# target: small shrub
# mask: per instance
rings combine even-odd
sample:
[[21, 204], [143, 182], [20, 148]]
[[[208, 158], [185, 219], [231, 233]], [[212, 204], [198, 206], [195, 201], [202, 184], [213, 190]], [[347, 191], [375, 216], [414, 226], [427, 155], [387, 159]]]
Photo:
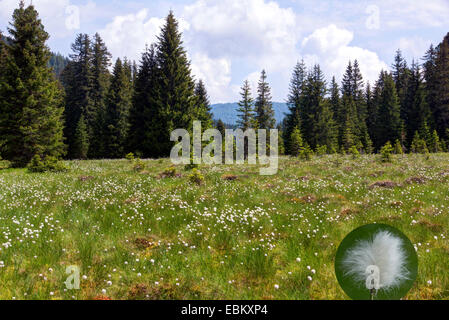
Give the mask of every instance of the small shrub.
[[300, 158], [307, 161], [311, 160], [312, 157], [314, 153], [313, 151], [307, 143], [305, 143], [303, 148], [300, 152]]
[[197, 185], [202, 185], [204, 182], [204, 177], [201, 173], [201, 172], [196, 169], [193, 169], [191, 175], [189, 175], [189, 181]]
[[184, 168], [185, 171], [192, 171], [194, 169], [198, 169], [199, 167], [199, 165], [198, 164], [190, 163], [184, 166]]
[[387, 142], [381, 149], [380, 151], [381, 157], [382, 162], [391, 162], [392, 160], [392, 154], [394, 150], [390, 142]]
[[27, 167], [28, 171], [33, 173], [54, 172], [64, 172], [68, 171], [68, 169], [64, 164], [64, 163], [60, 161], [55, 157], [50, 156], [46, 156], [44, 160], [42, 161], [41, 157], [39, 155], [35, 155], [30, 162]]
[[135, 157], [133, 153], [131, 152], [132, 153], [128, 153], [125, 157], [126, 159], [132, 162], [133, 160], [134, 162]]
[[146, 166], [144, 162], [139, 158], [137, 158], [134, 160], [133, 169], [135, 172], [141, 172], [141, 171], [145, 170]]
[[403, 148], [400, 141], [398, 140], [400, 139], [397, 139], [395, 145], [394, 149], [394, 153], [397, 155], [401, 155], [404, 154]]
[[161, 176], [166, 177], [172, 178], [177, 176], [177, 171], [175, 166], [170, 166], [172, 167], [167, 168], [162, 172]]
[[327, 151], [327, 146], [325, 145], [321, 146], [317, 146], [316, 153], [318, 156], [322, 156], [326, 155], [328, 150]]
[[353, 159], [357, 159], [360, 155], [360, 154], [356, 146], [354, 145], [352, 146], [348, 149], [348, 153], [351, 154]]

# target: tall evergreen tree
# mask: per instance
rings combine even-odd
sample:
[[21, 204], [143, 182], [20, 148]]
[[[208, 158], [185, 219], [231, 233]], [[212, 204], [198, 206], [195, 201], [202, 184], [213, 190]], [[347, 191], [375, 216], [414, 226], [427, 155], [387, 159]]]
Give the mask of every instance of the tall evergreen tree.
[[73, 53], [70, 55], [71, 61], [64, 71], [61, 78], [66, 92], [65, 107], [65, 134], [68, 144], [68, 158], [74, 158], [73, 146], [76, 127], [82, 114], [86, 122], [89, 140], [94, 136], [93, 128], [96, 120], [96, 115], [94, 103], [92, 97], [92, 84], [93, 80], [92, 63], [92, 48], [90, 39], [87, 34], [78, 34], [72, 46]]
[[221, 119], [218, 119], [217, 124], [217, 130], [220, 131], [221, 135], [224, 137], [226, 133], [226, 127], [224, 123]]
[[285, 150], [286, 154], [292, 154], [293, 150], [289, 147], [293, 146], [290, 142], [294, 128], [301, 128], [302, 125], [301, 120], [301, 113], [302, 111], [301, 106], [303, 101], [303, 97], [304, 87], [306, 81], [307, 75], [307, 70], [304, 61], [302, 61], [297, 63], [294, 69], [290, 84], [290, 89], [287, 101], [289, 112], [286, 116], [284, 132], [284, 138]]
[[108, 142], [106, 146], [106, 157], [111, 158], [119, 158], [124, 157], [129, 128], [129, 113], [132, 100], [131, 79], [131, 75], [129, 71], [129, 64], [124, 63], [119, 59], [117, 59], [115, 64], [109, 92], [107, 98], [107, 106], [106, 119]]
[[401, 50], [397, 50], [393, 65], [392, 66], [392, 73], [398, 95], [399, 100], [401, 105], [401, 118], [406, 121], [407, 111], [407, 106], [405, 101], [406, 99], [408, 84], [410, 77], [410, 71], [408, 67], [405, 59], [402, 55]]
[[157, 102], [158, 116], [158, 123], [155, 131], [158, 135], [158, 150], [156, 155], [160, 157], [168, 156], [173, 144], [170, 140], [170, 134], [174, 129], [181, 128], [192, 130], [193, 120], [195, 113], [195, 105], [196, 99], [194, 91], [195, 87], [194, 81], [191, 75], [190, 63], [187, 57], [186, 51], [183, 47], [182, 36], [178, 29], [178, 23], [171, 10], [167, 17], [158, 40], [157, 62], [159, 67], [160, 77], [159, 82], [160, 86], [159, 97]]
[[87, 159], [88, 155], [89, 145], [89, 139], [88, 135], [86, 122], [84, 118], [84, 115], [81, 115], [76, 128], [75, 132], [73, 150], [73, 154], [74, 158], [79, 159], [83, 159], [83, 160]]
[[111, 55], [102, 39], [98, 33], [96, 32], [92, 46], [92, 82], [91, 93], [93, 108], [95, 115], [95, 120], [93, 123], [93, 138], [90, 144], [91, 145], [89, 157], [94, 158], [100, 158], [105, 156], [105, 147], [104, 143], [108, 138], [105, 131], [105, 116], [106, 110], [105, 106], [106, 96], [109, 88], [110, 76], [109, 70]]
[[258, 84], [258, 95], [255, 104], [256, 118], [259, 129], [274, 129], [275, 125], [274, 111], [272, 105], [271, 89], [267, 81], [267, 76], [265, 70], [263, 70]]
[[436, 90], [435, 99], [435, 105], [433, 111], [435, 126], [439, 136], [446, 138], [446, 131], [449, 126], [449, 32], [445, 37], [443, 41], [439, 46], [436, 62], [435, 86]]
[[128, 151], [140, 154], [144, 157], [156, 157], [160, 155], [161, 151], [159, 147], [158, 134], [155, 130], [160, 126], [157, 122], [162, 121], [158, 108], [158, 104], [160, 88], [159, 71], [156, 54], [156, 46], [152, 45], [144, 51], [137, 74], [135, 79], [132, 104], [129, 117], [130, 129], [128, 137]]
[[378, 117], [378, 140], [377, 142], [379, 146], [385, 145], [389, 141], [395, 141], [398, 139], [402, 142], [403, 124], [400, 115], [400, 104], [395, 85], [392, 75], [386, 72], [383, 72], [383, 89], [381, 93]]
[[427, 103], [425, 85], [420, 67], [417, 63], [413, 62], [412, 65], [410, 78], [408, 82], [407, 93], [404, 103], [407, 107], [406, 112], [406, 119], [407, 147], [411, 145], [414, 135], [414, 133], [424, 126], [424, 123], [430, 123], [431, 117], [430, 110]]
[[245, 81], [241, 89], [241, 99], [239, 103], [238, 102], [239, 107], [237, 111], [238, 113], [238, 118], [237, 125], [244, 131], [250, 128], [254, 128], [255, 126], [254, 101], [251, 95], [251, 89], [248, 80]]
[[201, 121], [203, 131], [212, 128], [213, 125], [211, 109], [211, 105], [207, 91], [204, 82], [200, 79], [195, 87], [195, 95], [197, 100], [195, 108], [196, 108], [196, 120]]
[[2, 147], [2, 155], [16, 166], [23, 167], [36, 155], [42, 158], [47, 156], [60, 157], [64, 154], [62, 112], [63, 114], [62, 94], [52, 71], [48, 64], [51, 54], [49, 49], [46, 45], [49, 36], [45, 31], [37, 12], [32, 4], [26, 8], [23, 0], [18, 9], [14, 10], [11, 26], [8, 30], [11, 36], [11, 44], [6, 47], [7, 54], [0, 79], [0, 136], [3, 140]]

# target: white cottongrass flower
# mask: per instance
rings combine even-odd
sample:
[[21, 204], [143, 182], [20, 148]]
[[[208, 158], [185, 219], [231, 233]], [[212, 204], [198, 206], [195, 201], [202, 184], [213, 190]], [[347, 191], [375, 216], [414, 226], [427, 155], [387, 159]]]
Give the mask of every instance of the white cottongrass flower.
[[378, 266], [380, 275], [379, 284], [380, 289], [389, 290], [400, 286], [402, 282], [409, 279], [410, 272], [408, 270], [406, 264], [406, 253], [403, 248], [403, 240], [387, 231], [380, 231], [374, 235], [371, 240], [367, 240], [359, 241], [352, 249], [348, 250], [343, 260], [343, 267], [345, 275], [351, 277], [358, 282], [365, 284], [368, 275], [367, 268], [371, 266]]

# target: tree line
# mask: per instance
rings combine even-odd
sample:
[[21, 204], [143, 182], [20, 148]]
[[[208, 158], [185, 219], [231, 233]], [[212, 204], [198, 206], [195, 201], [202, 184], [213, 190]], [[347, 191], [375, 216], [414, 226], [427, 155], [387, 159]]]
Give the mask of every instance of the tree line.
[[[293, 71], [287, 100], [289, 111], [284, 120], [278, 127], [282, 134], [283, 150], [287, 155], [297, 155], [305, 151], [324, 153], [370, 153], [377, 152], [387, 144], [394, 145], [396, 152], [435, 152], [448, 151], [449, 145], [449, 33], [436, 48], [432, 45], [424, 57], [422, 65], [415, 61], [409, 66], [399, 49], [396, 53], [395, 60], [391, 72], [382, 71], [374, 85], [365, 83], [357, 60], [349, 62], [340, 86], [334, 77], [328, 86], [323, 73], [318, 64], [308, 69], [303, 61], [297, 63]], [[245, 130], [250, 127], [274, 128], [274, 120], [265, 72], [262, 72], [257, 99], [253, 100], [248, 80], [242, 85], [238, 127]]]
[[[146, 47], [138, 64], [125, 58], [115, 60], [112, 67], [112, 57], [100, 35], [79, 34], [72, 45], [70, 59], [52, 55], [46, 44], [48, 37], [34, 7], [21, 1], [19, 8], [14, 11], [7, 41], [0, 42], [0, 155], [17, 166], [25, 166], [34, 156], [73, 159], [120, 158], [131, 152], [147, 158], [168, 157], [173, 144], [170, 140], [170, 132], [178, 127], [192, 130], [193, 121], [201, 120], [203, 130], [215, 127], [224, 133], [225, 125], [220, 121], [213, 123], [209, 99], [203, 80], [195, 81], [174, 13], [170, 11], [155, 43]], [[315, 150], [322, 153], [349, 152], [375, 153], [388, 142], [395, 144], [396, 149], [413, 152], [425, 150], [432, 152], [446, 151], [449, 145], [449, 33], [442, 43], [429, 49], [421, 65], [415, 61], [409, 66], [398, 50], [392, 72], [382, 71], [375, 84], [364, 83], [358, 61], [350, 61], [340, 86], [334, 78], [328, 85], [319, 64], [308, 69], [302, 60], [294, 67], [288, 98], [289, 112], [281, 124], [275, 124], [271, 92], [266, 72], [262, 71], [254, 99], [248, 80], [242, 85], [238, 127], [244, 130], [249, 128], [270, 129], [277, 127], [281, 132], [281, 152], [295, 156], [306, 150]]]

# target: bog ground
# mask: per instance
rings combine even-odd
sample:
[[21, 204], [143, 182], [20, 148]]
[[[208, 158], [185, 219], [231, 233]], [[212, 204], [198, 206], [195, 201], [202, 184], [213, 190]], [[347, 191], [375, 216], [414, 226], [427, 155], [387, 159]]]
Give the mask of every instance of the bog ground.
[[[424, 155], [399, 156], [390, 164], [381, 163], [377, 156], [365, 156], [354, 160], [349, 156], [324, 156], [307, 162], [290, 158], [281, 158], [279, 173], [274, 176], [260, 177], [257, 166], [200, 166], [205, 181], [199, 186], [189, 180], [190, 172], [179, 166], [173, 178], [160, 173], [170, 167], [170, 160], [147, 160], [145, 171], [135, 172], [130, 161], [68, 161], [69, 173], [29, 174], [25, 170], [7, 169], [0, 172], [0, 299], [313, 299], [346, 299], [335, 278], [333, 261], [338, 245], [349, 232], [362, 225], [374, 222], [390, 224], [402, 230], [415, 245], [419, 258], [419, 275], [415, 286], [406, 299], [449, 299], [449, 245], [447, 232], [449, 225], [449, 154], [438, 154], [426, 159]], [[81, 290], [67, 290], [64, 283], [67, 277], [65, 270], [68, 265], [78, 265], [81, 271]]]

